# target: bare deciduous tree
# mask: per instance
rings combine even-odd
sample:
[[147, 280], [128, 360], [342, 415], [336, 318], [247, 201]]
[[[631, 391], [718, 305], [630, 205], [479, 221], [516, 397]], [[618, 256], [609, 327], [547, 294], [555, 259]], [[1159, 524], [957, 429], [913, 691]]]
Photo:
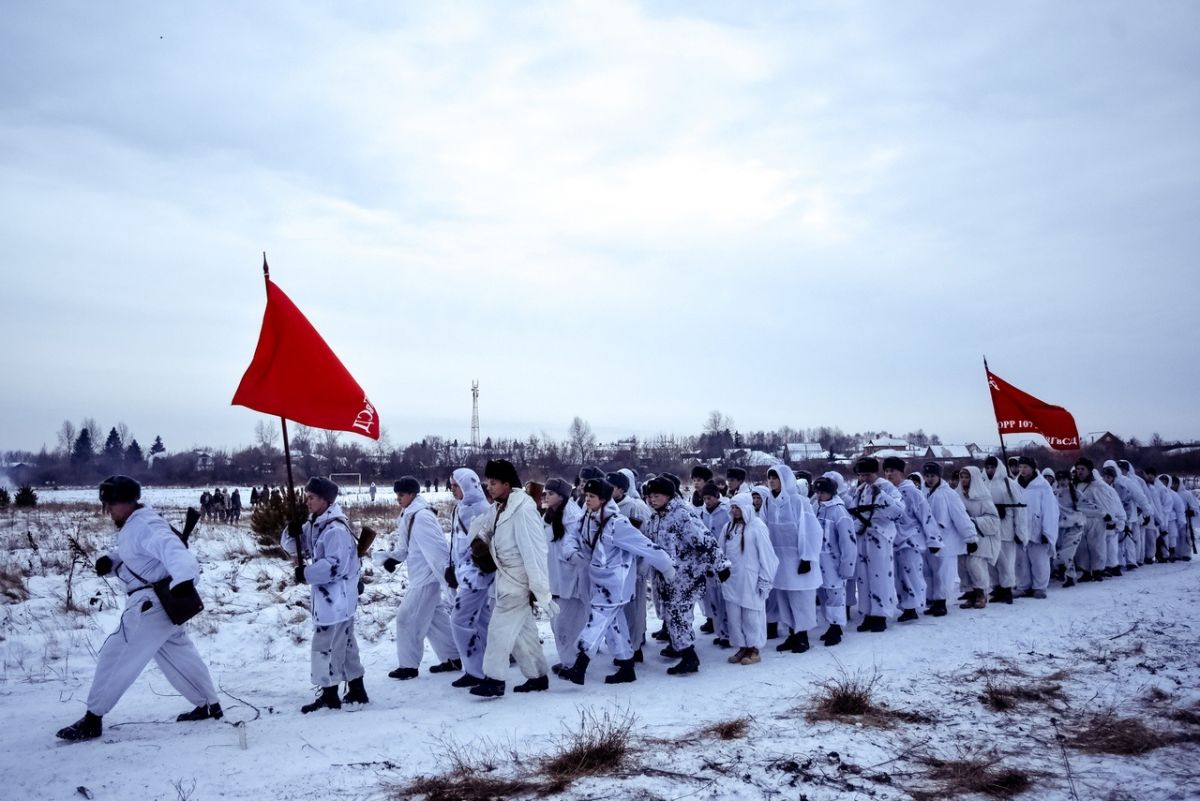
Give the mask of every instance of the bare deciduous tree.
[[68, 420], [64, 420], [60, 427], [57, 435], [58, 441], [58, 449], [65, 457], [71, 454], [77, 435], [77, 431], [75, 425]]
[[255, 424], [255, 440], [257, 445], [265, 451], [269, 453], [275, 450], [277, 442], [279, 441], [281, 429], [273, 423], [275, 421], [261, 420]]
[[568, 431], [568, 442], [570, 453], [580, 465], [585, 463], [595, 449], [596, 441], [589, 424], [577, 415], [573, 420]]

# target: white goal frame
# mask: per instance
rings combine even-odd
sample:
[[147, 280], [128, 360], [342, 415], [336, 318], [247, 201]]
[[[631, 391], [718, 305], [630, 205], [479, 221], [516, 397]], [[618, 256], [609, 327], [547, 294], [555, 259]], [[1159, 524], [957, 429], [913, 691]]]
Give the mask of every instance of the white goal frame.
[[332, 473], [328, 475], [329, 479], [339, 486], [343, 493], [348, 489], [348, 485], [342, 483], [338, 481], [338, 477], [354, 477], [357, 488], [355, 494], [356, 498], [362, 494], [362, 490], [361, 473], [357, 472], [343, 472], [341, 473]]

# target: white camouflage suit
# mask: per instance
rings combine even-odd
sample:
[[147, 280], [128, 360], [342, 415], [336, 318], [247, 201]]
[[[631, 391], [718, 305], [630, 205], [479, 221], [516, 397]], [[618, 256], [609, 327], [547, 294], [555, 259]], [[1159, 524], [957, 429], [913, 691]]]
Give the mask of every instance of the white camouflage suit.
[[[362, 677], [363, 673], [354, 627], [354, 620], [357, 604], [360, 563], [355, 540], [349, 530], [346, 517], [338, 504], [334, 502], [319, 516], [305, 520], [301, 536], [302, 554], [310, 562], [305, 569], [305, 581], [311, 588], [314, 632], [311, 648], [311, 681], [315, 686], [324, 688]], [[286, 529], [281, 534], [281, 547], [290, 555], [296, 555], [296, 543]]]
[[894, 574], [894, 555], [893, 546], [896, 536], [896, 521], [903, 515], [904, 506], [895, 487], [883, 478], [877, 478], [873, 483], [859, 484], [853, 491], [850, 511], [861, 509], [855, 520], [859, 559], [856, 569], [858, 610], [862, 615], [888, 618], [896, 616], [898, 599]]
[[126, 606], [117, 629], [105, 641], [98, 655], [95, 673], [87, 701], [88, 712], [101, 717], [111, 710], [152, 658], [174, 689], [196, 707], [218, 703], [218, 697], [208, 670], [183, 626], [171, 623], [150, 584], [170, 577], [171, 588], [185, 581], [199, 582], [199, 568], [196, 559], [173, 532], [165, 520], [149, 507], [140, 506], [127, 518], [117, 534], [116, 546], [108, 552], [115, 574], [124, 583], [127, 596]]
[[548, 674], [548, 665], [540, 644], [532, 601], [553, 616], [557, 610], [550, 593], [547, 562], [548, 549], [542, 521], [533, 501], [524, 490], [514, 487], [506, 501], [492, 503], [491, 508], [481, 516], [483, 524], [477, 535], [489, 544], [489, 550], [497, 566], [496, 577], [493, 587], [494, 602], [483, 666], [486, 678], [504, 682], [508, 671], [510, 655], [515, 657], [519, 669], [526, 678], [539, 678]]
[[382, 565], [389, 559], [407, 564], [409, 586], [396, 614], [396, 643], [398, 667], [418, 669], [424, 653], [424, 644], [427, 637], [439, 660], [459, 659], [451, 629], [447, 597], [449, 590], [445, 580], [445, 568], [450, 562], [449, 543], [434, 512], [423, 498], [417, 495], [397, 520], [397, 527], [393, 534], [392, 551], [378, 550], [372, 555], [375, 562]]

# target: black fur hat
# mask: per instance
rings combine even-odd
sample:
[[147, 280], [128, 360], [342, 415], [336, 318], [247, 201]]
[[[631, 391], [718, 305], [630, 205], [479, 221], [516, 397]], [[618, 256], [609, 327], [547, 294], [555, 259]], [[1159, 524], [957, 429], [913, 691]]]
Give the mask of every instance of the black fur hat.
[[496, 459], [487, 461], [484, 472], [485, 479], [493, 479], [509, 485], [511, 487], [521, 487], [522, 485], [517, 471], [514, 465], [509, 461], [505, 459]]
[[140, 499], [141, 488], [139, 483], [130, 477], [123, 475], [112, 475], [102, 481], [99, 486], [99, 498], [101, 502], [106, 504], [119, 503], [133, 503]]
[[412, 476], [404, 476], [394, 482], [394, 492], [397, 494], [416, 494], [420, 492], [421, 485], [418, 479]]
[[630, 483], [628, 478], [624, 473], [618, 472], [612, 472], [605, 475], [605, 480], [615, 488], [619, 489], [628, 494], [630, 487]]
[[904, 459], [894, 456], [889, 456], [884, 459], [882, 465], [884, 470], [892, 469], [902, 471], [904, 471], [906, 467], [906, 463]]
[[602, 501], [606, 503], [612, 498], [613, 490], [613, 485], [601, 478], [593, 478], [587, 480], [583, 489], [584, 493], [597, 495]]
[[314, 476], [309, 478], [305, 486], [305, 490], [314, 494], [323, 499], [326, 503], [331, 504], [335, 501], [339, 492], [339, 486], [331, 480], [322, 476]]
[[857, 460], [854, 466], [854, 472], [857, 474], [877, 474], [880, 469], [880, 464], [878, 459], [874, 457], [866, 456]]
[[703, 465], [695, 465], [691, 471], [691, 477], [693, 480], [698, 479], [709, 481], [713, 478], [713, 473], [711, 469]]
[[729, 467], [726, 472], [726, 479], [734, 479], [745, 482], [747, 476], [747, 472], [745, 469], [738, 467]]
[[659, 494], [674, 498], [677, 492], [677, 486], [665, 476], [659, 476], [649, 480], [646, 484], [646, 494]]

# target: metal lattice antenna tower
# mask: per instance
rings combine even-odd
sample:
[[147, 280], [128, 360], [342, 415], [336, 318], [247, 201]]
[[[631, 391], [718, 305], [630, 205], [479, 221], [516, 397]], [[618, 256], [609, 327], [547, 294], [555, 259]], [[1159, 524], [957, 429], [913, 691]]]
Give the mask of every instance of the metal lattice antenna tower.
[[480, 429], [478, 404], [479, 392], [479, 384], [477, 380], [473, 380], [471, 390], [472, 390], [473, 406], [471, 426], [471, 446], [477, 450], [480, 446]]

